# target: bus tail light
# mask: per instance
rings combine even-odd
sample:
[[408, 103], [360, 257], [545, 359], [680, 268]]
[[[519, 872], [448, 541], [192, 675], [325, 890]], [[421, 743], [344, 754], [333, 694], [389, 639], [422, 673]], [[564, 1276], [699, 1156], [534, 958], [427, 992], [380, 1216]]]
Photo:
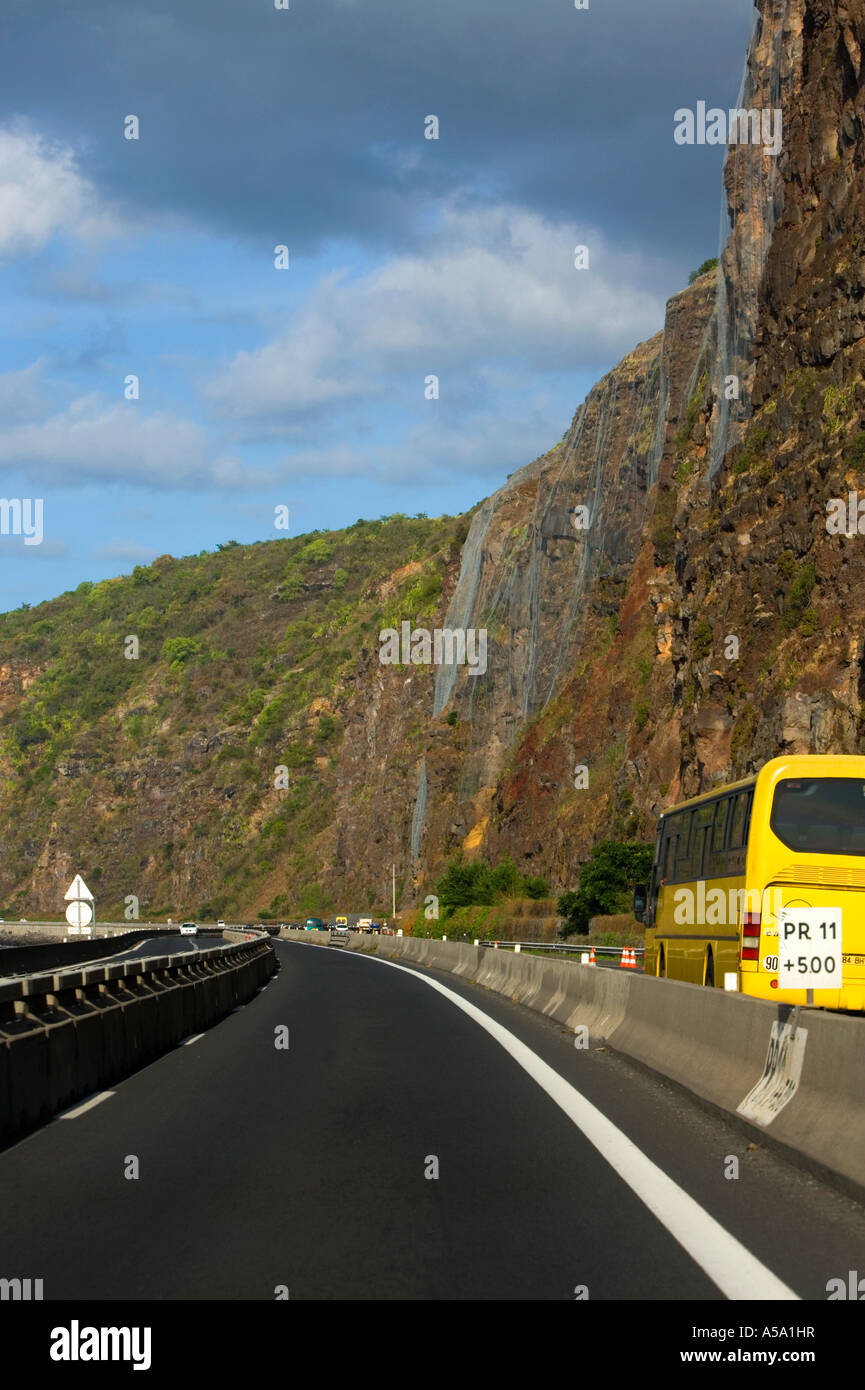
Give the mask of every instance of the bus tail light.
[[743, 918], [741, 960], [746, 961], [759, 961], [759, 954], [761, 919], [761, 913], [746, 912]]

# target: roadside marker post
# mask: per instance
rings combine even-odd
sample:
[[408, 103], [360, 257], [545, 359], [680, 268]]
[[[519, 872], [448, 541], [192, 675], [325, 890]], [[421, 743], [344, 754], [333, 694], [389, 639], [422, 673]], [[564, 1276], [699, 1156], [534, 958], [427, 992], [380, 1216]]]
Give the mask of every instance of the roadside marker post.
[[80, 874], [76, 874], [64, 896], [67, 905], [65, 913], [70, 935], [91, 935], [92, 930], [91, 924], [94, 920], [94, 898]]

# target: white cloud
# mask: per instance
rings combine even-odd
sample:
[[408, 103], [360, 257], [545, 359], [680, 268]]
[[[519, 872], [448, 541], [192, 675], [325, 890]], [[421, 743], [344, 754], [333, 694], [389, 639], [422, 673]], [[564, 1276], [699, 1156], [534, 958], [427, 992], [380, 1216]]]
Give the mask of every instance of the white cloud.
[[98, 241], [117, 233], [121, 226], [119, 216], [102, 201], [90, 181], [80, 170], [78, 157], [71, 147], [50, 141], [22, 121], [0, 130], [0, 256], [38, 251], [55, 236], [62, 236], [87, 241]]
[[[452, 202], [444, 209], [440, 226], [430, 234], [424, 249], [352, 279], [347, 270], [335, 272], [318, 284], [282, 334], [255, 352], [241, 352], [207, 391], [219, 411], [238, 420], [273, 417], [285, 419], [374, 399], [391, 392], [394, 376], [458, 373], [462, 381], [494, 363], [517, 362], [527, 374], [615, 360], [663, 325], [664, 299], [644, 289], [648, 266], [638, 257], [612, 254], [597, 233], [549, 222], [533, 213], [505, 206], [469, 211]], [[573, 247], [584, 242], [591, 249], [591, 270], [574, 270]]]
[[52, 403], [43, 379], [44, 360], [40, 359], [21, 370], [0, 374], [0, 422], [8, 425], [43, 418], [51, 413]]
[[401, 486], [407, 483], [451, 483], [455, 475], [489, 476], [498, 480], [544, 453], [557, 441], [550, 437], [550, 413], [541, 400], [522, 402], [520, 414], [474, 413], [466, 426], [458, 424], [451, 427], [432, 422], [409, 429], [400, 445], [372, 446], [339, 444], [329, 448], [297, 450], [281, 460], [282, 479], [289, 481], [299, 478], [363, 478], [383, 486]]
[[81, 397], [46, 417], [0, 428], [0, 465], [23, 470], [40, 486], [78, 484], [90, 481], [122, 481], [168, 488], [196, 486], [235, 487], [251, 479], [239, 460], [226, 456], [213, 456], [207, 431], [197, 423], [163, 413], [145, 414], [133, 403], [108, 403], [94, 393]]

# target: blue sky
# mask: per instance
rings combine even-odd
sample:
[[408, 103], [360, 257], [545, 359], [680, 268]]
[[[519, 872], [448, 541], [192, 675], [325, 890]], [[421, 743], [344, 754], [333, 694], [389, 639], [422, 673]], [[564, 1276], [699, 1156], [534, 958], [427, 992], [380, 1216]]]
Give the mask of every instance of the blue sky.
[[[560, 438], [592, 383], [663, 322], [664, 302], [719, 245], [722, 149], [673, 143], [676, 108], [734, 103], [754, 11], [747, 0], [593, 0], [587, 12], [550, 0], [294, 0], [285, 12], [268, 0], [140, 0], [134, 7], [98, 0], [45, 9], [25, 0], [4, 0], [0, 100], [0, 495], [45, 501], [42, 545], [0, 535], [0, 610], [34, 602], [168, 554], [274, 537], [274, 507], [289, 506], [292, 534], [397, 512], [464, 511]], [[590, 270], [573, 269], [576, 244], [590, 247]], [[139, 117], [139, 140], [123, 139], [126, 116]], [[274, 247], [288, 245], [290, 268], [274, 268]], [[425, 117], [438, 116], [439, 140], [424, 139]], [[429, 374], [439, 376], [439, 400], [424, 398]], [[125, 399], [124, 382], [139, 377], [139, 399]]]

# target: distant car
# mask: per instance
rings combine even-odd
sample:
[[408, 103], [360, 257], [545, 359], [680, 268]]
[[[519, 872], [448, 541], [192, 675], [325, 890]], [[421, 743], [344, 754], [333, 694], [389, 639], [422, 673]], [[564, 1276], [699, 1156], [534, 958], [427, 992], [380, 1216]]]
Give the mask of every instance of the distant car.
[[323, 919], [316, 917], [311, 917], [306, 920], [305, 929], [309, 931], [316, 930], [324, 930], [324, 923]]
[[198, 928], [197, 924], [190, 922], [181, 923], [180, 930], [180, 934], [189, 935], [198, 935]]
[[334, 920], [335, 927], [339, 927], [348, 928], [348, 920], [346, 916], [337, 916]]
[[217, 922], [217, 927], [220, 928], [225, 928], [225, 924], [226, 925], [224, 921], [221, 920]]

